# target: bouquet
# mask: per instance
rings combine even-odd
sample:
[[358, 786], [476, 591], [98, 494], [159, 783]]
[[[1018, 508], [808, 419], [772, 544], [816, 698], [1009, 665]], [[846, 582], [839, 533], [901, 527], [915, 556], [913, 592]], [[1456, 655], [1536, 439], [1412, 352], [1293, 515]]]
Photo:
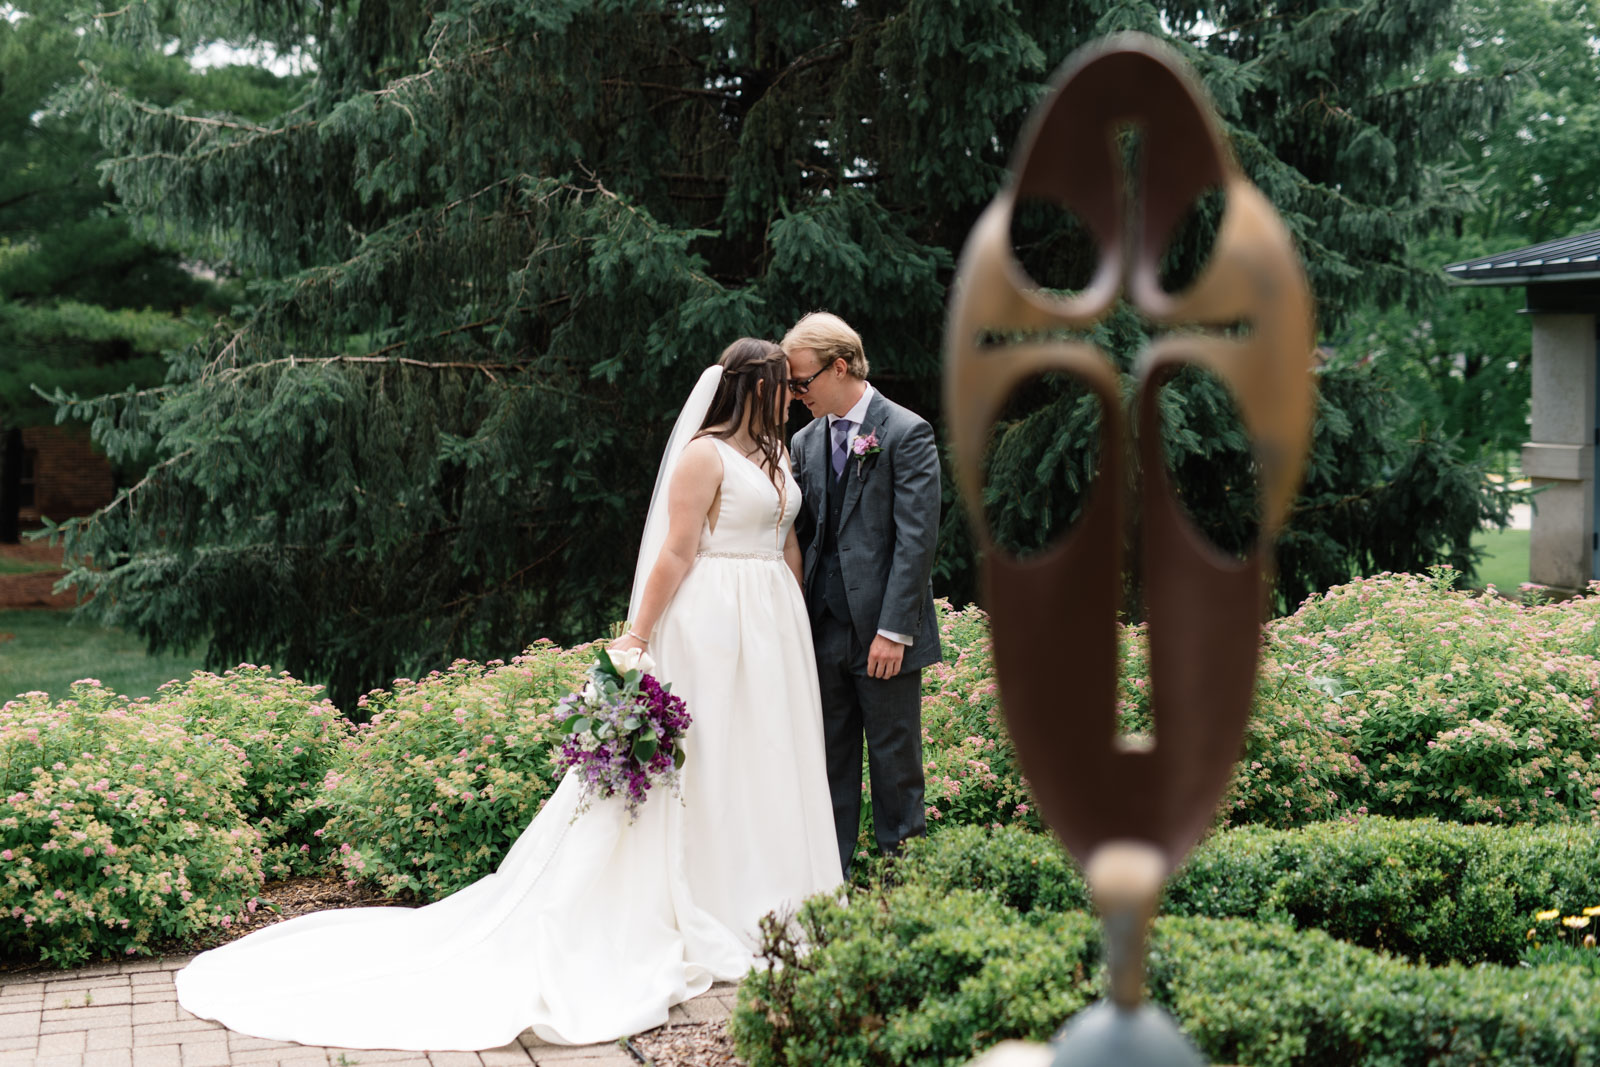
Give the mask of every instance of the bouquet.
[[631, 822], [652, 786], [666, 784], [678, 792], [679, 774], [686, 757], [680, 742], [692, 720], [682, 700], [648, 672], [655, 664], [642, 650], [613, 653], [601, 649], [583, 688], [560, 699], [555, 710], [565, 736], [553, 760], [561, 770], [578, 770], [585, 790], [577, 812], [586, 810], [593, 799], [625, 794]]

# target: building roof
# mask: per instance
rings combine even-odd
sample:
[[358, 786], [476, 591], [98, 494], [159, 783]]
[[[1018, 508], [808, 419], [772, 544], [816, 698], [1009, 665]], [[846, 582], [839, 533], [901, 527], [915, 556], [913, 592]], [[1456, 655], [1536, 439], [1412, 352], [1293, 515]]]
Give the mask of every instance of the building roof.
[[1447, 265], [1443, 271], [1456, 284], [1503, 286], [1600, 279], [1600, 229], [1570, 237]]

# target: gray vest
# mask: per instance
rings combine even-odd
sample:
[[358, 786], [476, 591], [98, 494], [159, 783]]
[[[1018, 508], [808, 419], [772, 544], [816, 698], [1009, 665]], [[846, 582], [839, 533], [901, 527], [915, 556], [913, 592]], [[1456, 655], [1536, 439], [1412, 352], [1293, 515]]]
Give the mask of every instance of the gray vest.
[[813, 574], [813, 588], [809, 597], [813, 619], [820, 619], [826, 611], [842, 622], [850, 625], [851, 617], [840, 562], [837, 532], [839, 527], [846, 485], [845, 479], [852, 473], [847, 459], [843, 475], [833, 479], [831, 468], [827, 472], [827, 506], [822, 515], [822, 537], [818, 561]]

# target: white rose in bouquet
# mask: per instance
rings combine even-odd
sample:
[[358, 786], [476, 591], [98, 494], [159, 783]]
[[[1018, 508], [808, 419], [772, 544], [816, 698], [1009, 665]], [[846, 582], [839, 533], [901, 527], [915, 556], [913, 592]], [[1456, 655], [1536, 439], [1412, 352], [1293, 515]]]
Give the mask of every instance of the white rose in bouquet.
[[619, 674], [625, 675], [632, 670], [637, 670], [643, 673], [650, 673], [655, 668], [655, 662], [644, 649], [629, 649], [625, 650], [609, 649], [608, 653]]

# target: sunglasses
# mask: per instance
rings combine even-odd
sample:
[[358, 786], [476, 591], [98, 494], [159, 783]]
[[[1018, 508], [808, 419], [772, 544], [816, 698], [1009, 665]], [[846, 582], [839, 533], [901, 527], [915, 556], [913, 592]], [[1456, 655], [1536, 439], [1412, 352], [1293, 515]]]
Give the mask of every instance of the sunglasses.
[[830, 362], [813, 374], [803, 379], [787, 379], [785, 383], [793, 395], [798, 396], [805, 395], [809, 390], [811, 383], [831, 368], [836, 360]]

